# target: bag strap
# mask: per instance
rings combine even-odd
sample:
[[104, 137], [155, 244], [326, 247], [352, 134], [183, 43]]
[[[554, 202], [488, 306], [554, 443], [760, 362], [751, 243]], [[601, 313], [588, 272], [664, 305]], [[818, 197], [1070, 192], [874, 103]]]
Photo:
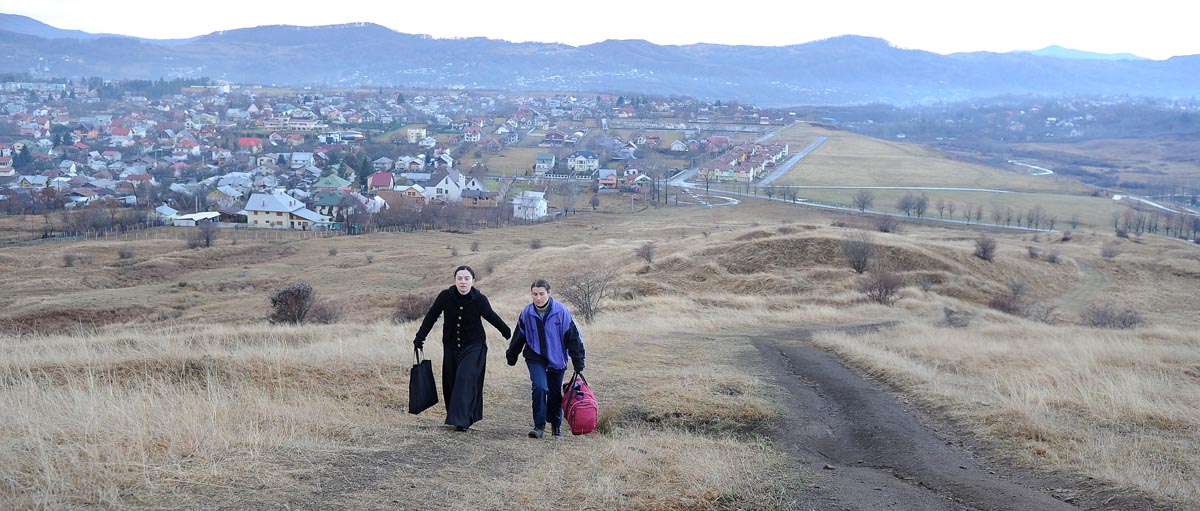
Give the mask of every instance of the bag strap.
[[414, 353], [416, 364], [420, 364], [423, 358], [423, 348], [414, 348]]
[[574, 391], [574, 385], [577, 379], [582, 378], [582, 375], [577, 371], [573, 373], [571, 378], [566, 385], [567, 389], [564, 393], [564, 406], [569, 407], [570, 404], [575, 394]]

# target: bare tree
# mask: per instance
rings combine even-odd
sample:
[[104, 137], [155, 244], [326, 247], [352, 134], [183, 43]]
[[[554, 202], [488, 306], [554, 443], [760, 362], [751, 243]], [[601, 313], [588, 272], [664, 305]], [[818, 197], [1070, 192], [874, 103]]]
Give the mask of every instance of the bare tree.
[[282, 323], [301, 324], [316, 301], [316, 292], [309, 284], [298, 282], [275, 290], [270, 298], [272, 310], [269, 319], [271, 323]]
[[926, 193], [922, 192], [915, 200], [913, 204], [915, 213], [918, 218], [922, 218], [925, 214], [928, 208], [929, 203], [929, 199]]
[[604, 301], [616, 276], [616, 272], [612, 270], [605, 270], [589, 269], [570, 273], [558, 279], [561, 283], [557, 294], [572, 305], [572, 309], [587, 323], [591, 323], [602, 310]]
[[652, 264], [655, 251], [655, 243], [652, 241], [647, 241], [640, 246], [635, 252], [638, 257], [645, 260], [648, 264]]
[[864, 211], [872, 206], [874, 199], [874, 194], [869, 190], [862, 189], [857, 192], [852, 199], [852, 205], [860, 211]]
[[896, 274], [889, 261], [878, 261], [867, 275], [860, 280], [859, 287], [860, 292], [864, 293], [869, 301], [891, 307], [899, 298], [898, 293], [903, 284], [902, 278]]
[[994, 258], [997, 245], [996, 241], [992, 238], [985, 235], [975, 240], [975, 248], [974, 255], [979, 258], [988, 261], [992, 261]]
[[939, 214], [939, 218], [943, 218], [947, 205], [944, 198], [939, 198], [936, 203], [935, 207]]
[[189, 238], [188, 243], [189, 248], [211, 247], [214, 241], [219, 236], [219, 230], [215, 223], [206, 221], [200, 224], [197, 231]]
[[575, 210], [575, 203], [578, 191], [578, 188], [575, 182], [574, 183], [569, 176], [564, 183], [558, 187], [557, 191], [558, 191], [562, 198], [562, 210], [565, 214]]
[[871, 255], [873, 248], [873, 240], [869, 232], [863, 231], [855, 231], [842, 240], [842, 250], [844, 255], [848, 260], [853, 271], [860, 274], [865, 272], [869, 264]]
[[897, 210], [901, 211], [907, 216], [911, 216], [915, 208], [916, 197], [910, 192], [897, 201], [896, 206]]

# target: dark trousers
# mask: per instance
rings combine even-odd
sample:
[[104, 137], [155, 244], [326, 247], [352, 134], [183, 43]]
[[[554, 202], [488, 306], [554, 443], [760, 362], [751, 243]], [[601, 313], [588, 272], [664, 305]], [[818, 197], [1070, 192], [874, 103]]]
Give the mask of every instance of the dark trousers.
[[526, 361], [530, 373], [532, 396], [532, 411], [534, 427], [539, 429], [544, 428], [548, 421], [553, 428], [560, 428], [562, 417], [562, 385], [565, 369], [553, 369], [542, 363]]
[[443, 392], [447, 414], [444, 424], [467, 427], [483, 418], [483, 388], [486, 364], [487, 347], [484, 342], [463, 344], [460, 348], [451, 343], [443, 343], [444, 355], [442, 378]]

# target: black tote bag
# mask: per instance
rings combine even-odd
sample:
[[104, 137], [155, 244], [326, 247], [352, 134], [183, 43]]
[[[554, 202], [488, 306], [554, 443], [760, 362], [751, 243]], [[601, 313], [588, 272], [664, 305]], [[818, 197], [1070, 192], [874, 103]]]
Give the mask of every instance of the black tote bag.
[[423, 350], [414, 350], [416, 361], [410, 372], [408, 411], [412, 414], [418, 414], [438, 403], [438, 399], [433, 371], [431, 363], [428, 359], [423, 359]]

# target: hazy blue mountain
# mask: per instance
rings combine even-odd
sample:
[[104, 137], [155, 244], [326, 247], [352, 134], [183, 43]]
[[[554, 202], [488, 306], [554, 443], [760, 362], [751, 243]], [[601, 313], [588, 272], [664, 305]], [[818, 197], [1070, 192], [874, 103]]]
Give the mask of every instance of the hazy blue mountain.
[[1027, 52], [1034, 55], [1062, 58], [1075, 59], [1119, 60], [1147, 60], [1142, 57], [1129, 53], [1110, 54], [1091, 52], [1066, 48], [1057, 45], [1053, 45], [1037, 50]]
[[[371, 23], [311, 27], [265, 26], [218, 32], [186, 40], [163, 41], [117, 37], [67, 37], [26, 22], [15, 32], [11, 24], [0, 32], [0, 71], [34, 71], [43, 76], [93, 76], [148, 79], [203, 76], [240, 83], [291, 85], [490, 89], [521, 91], [545, 90], [683, 95], [707, 99], [735, 100], [773, 106], [816, 104], [905, 103], [963, 99], [1008, 94], [1090, 94], [1183, 97], [1200, 97], [1200, 56], [1176, 57], [1165, 61], [1062, 58], [1021, 52], [1005, 53], [976, 52], [947, 55], [897, 48], [878, 38], [847, 36], [783, 47], [736, 46], [711, 44], [659, 45], [640, 40], [611, 40], [579, 47], [547, 43], [515, 43], [484, 38], [442, 39], [402, 33]], [[19, 17], [0, 18], [0, 24]]]
[[89, 40], [110, 37], [130, 38], [145, 41], [152, 41], [159, 44], [176, 44], [188, 39], [176, 39], [162, 40], [144, 39], [128, 36], [113, 34], [96, 34], [78, 30], [68, 30], [56, 28], [26, 16], [0, 13], [0, 31], [6, 31], [49, 39], [65, 38]]

